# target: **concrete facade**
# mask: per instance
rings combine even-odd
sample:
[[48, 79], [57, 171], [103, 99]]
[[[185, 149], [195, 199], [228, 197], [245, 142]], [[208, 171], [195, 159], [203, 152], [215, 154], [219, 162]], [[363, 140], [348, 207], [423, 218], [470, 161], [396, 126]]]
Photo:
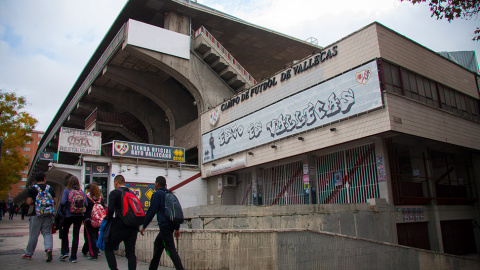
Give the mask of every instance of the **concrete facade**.
[[[480, 245], [478, 190], [480, 182], [480, 100], [478, 75], [411, 40], [375, 22], [323, 48], [251, 24], [191, 1], [175, 0], [129, 1], [82, 72], [40, 143], [40, 151], [58, 151], [58, 131], [63, 127], [102, 131], [101, 156], [61, 153], [58, 166], [35, 160], [29, 175], [40, 170], [49, 170], [49, 181], [62, 184], [69, 175], [78, 175], [83, 184], [93, 180], [104, 181], [106, 191], [112, 190], [114, 175], [125, 174], [127, 182], [151, 184], [157, 175], [166, 175], [169, 187], [180, 186], [177, 192], [189, 221], [184, 227], [192, 252], [181, 255], [191, 268], [202, 269], [238, 268], [241, 262], [254, 258], [252, 264], [268, 269], [292, 269], [292, 265], [322, 267], [347, 267], [358, 261], [368, 266], [380, 256], [388, 258], [398, 250], [397, 263], [405, 267], [422, 268], [429, 263], [458, 264], [455, 258], [416, 250], [413, 255], [394, 244], [459, 255], [478, 253]], [[112, 141], [179, 147], [185, 154], [182, 162], [113, 156]], [[333, 262], [322, 256], [322, 262], [306, 260], [286, 247], [312, 256], [324, 247], [312, 243], [310, 239], [345, 245], [340, 249], [326, 251], [335, 253]], [[382, 249], [387, 245], [393, 253], [354, 256], [352, 249]], [[247, 258], [216, 250], [219, 245], [225, 250], [239, 251], [244, 244]], [[253, 234], [241, 230], [261, 230], [260, 245], [250, 243]], [[149, 243], [146, 239], [139, 253], [149, 257]], [[95, 173], [86, 172], [89, 165], [109, 168]], [[211, 254], [212, 261], [205, 261], [203, 247], [212, 248]], [[414, 256], [412, 265], [403, 265], [400, 258]], [[361, 244], [360, 238], [389, 243]], [[194, 240], [218, 239], [203, 245]], [[383, 260], [379, 260], [387, 269], [394, 266]], [[203, 230], [226, 230], [205, 234]]]

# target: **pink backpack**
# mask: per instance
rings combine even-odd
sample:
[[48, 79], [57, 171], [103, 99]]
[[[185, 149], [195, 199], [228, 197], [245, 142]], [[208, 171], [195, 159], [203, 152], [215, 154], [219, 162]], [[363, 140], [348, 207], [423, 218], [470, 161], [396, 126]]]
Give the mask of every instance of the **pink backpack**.
[[94, 205], [92, 211], [90, 220], [92, 227], [97, 228], [99, 228], [103, 220], [107, 214], [107, 210], [101, 203], [101, 198], [99, 198], [98, 201], [94, 201]]

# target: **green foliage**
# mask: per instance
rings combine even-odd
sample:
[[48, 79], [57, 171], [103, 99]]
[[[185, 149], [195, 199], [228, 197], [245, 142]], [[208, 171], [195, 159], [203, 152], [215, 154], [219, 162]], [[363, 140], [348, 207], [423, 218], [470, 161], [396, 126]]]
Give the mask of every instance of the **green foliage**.
[[19, 181], [21, 177], [20, 173], [28, 164], [29, 160], [20, 153], [19, 149], [23, 148], [25, 143], [32, 140], [31, 136], [27, 135], [34, 129], [37, 120], [23, 110], [27, 104], [26, 97], [18, 96], [13, 92], [5, 92], [0, 89], [0, 137], [3, 138], [3, 145], [1, 153], [0, 166], [0, 199], [7, 195], [10, 185]]
[[[466, 19], [476, 19], [480, 10], [480, 0], [399, 0], [402, 2], [410, 2], [415, 5], [415, 4], [424, 2], [428, 3], [433, 17], [435, 16], [438, 20], [442, 19], [446, 19], [450, 22], [455, 19], [459, 18]], [[480, 41], [480, 28], [476, 27], [478, 28], [474, 31], [475, 37], [474, 35], [473, 41]]]

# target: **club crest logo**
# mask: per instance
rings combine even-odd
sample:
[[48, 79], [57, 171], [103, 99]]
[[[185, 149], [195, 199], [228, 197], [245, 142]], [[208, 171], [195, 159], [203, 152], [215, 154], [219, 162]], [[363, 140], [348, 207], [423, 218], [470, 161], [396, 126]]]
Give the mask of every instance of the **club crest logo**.
[[97, 166], [97, 170], [100, 174], [101, 173], [104, 171], [105, 167], [103, 166]]
[[125, 143], [115, 142], [115, 146], [114, 147], [115, 151], [119, 153], [121, 155], [122, 155], [128, 152], [129, 148], [129, 147], [128, 143]]
[[355, 77], [357, 82], [360, 84], [364, 84], [365, 85], [367, 83], [371, 76], [371, 72], [370, 68], [368, 68], [366, 69], [356, 73]]
[[216, 110], [212, 110], [209, 115], [209, 120], [212, 126], [214, 126], [217, 122], [219, 117], [219, 113], [218, 109], [214, 109]]
[[50, 153], [43, 153], [43, 157], [47, 159], [50, 157]]
[[135, 188], [137, 189], [133, 188], [128, 188], [140, 199], [141, 197], [141, 192], [140, 188]]

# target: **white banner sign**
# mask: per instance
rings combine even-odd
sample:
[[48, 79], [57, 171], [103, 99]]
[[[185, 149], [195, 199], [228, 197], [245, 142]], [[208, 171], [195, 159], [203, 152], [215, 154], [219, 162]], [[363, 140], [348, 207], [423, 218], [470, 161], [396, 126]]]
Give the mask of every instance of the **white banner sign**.
[[322, 83], [313, 86], [237, 120], [212, 131], [202, 135], [203, 163], [218, 159], [248, 149], [315, 128], [383, 106], [376, 62], [376, 60], [365, 65]]
[[59, 151], [65, 152], [94, 155], [101, 155], [101, 145], [102, 141], [101, 132], [93, 131], [89, 131], [62, 127], [60, 132], [59, 141]]

